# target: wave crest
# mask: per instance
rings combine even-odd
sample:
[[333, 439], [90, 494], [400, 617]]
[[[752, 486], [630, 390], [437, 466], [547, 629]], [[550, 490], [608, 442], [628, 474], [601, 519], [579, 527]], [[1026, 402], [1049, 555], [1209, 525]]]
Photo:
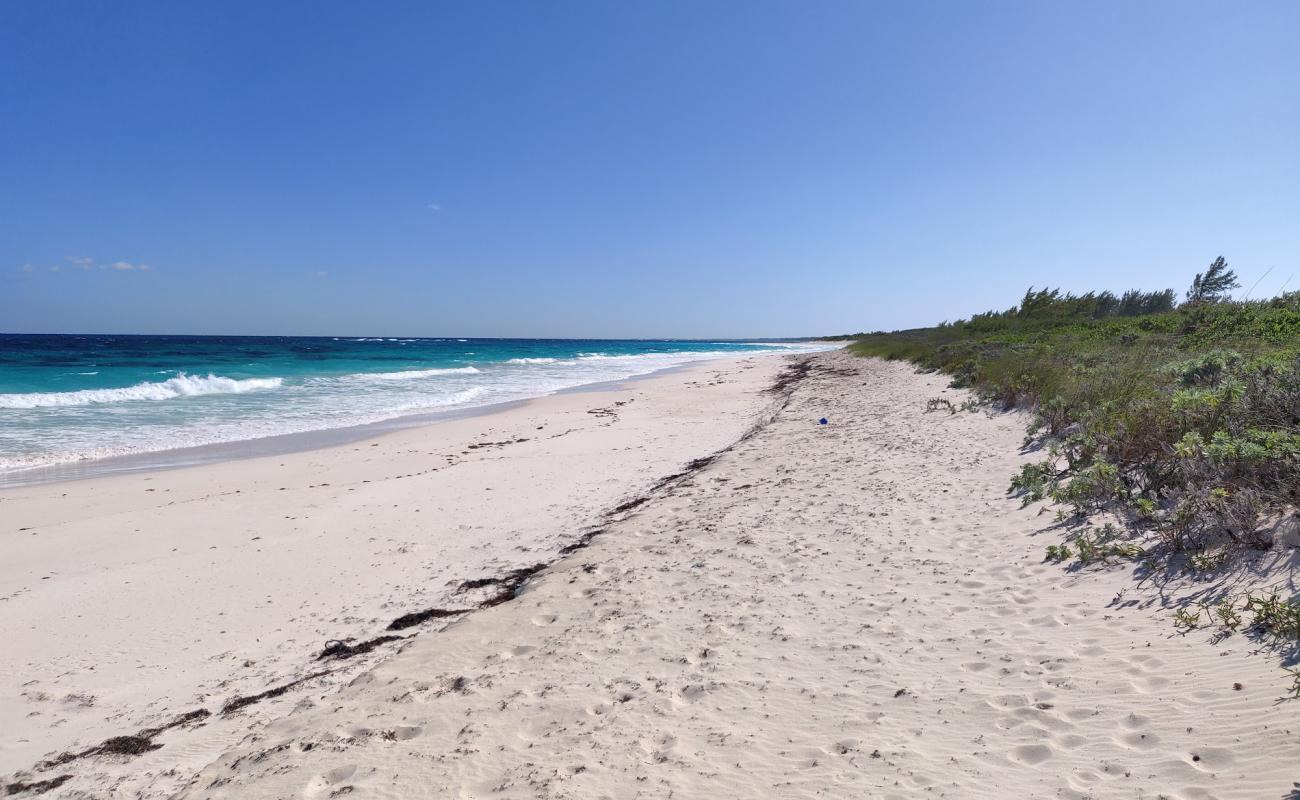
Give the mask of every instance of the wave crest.
[[218, 394], [237, 394], [253, 391], [279, 388], [284, 380], [278, 377], [268, 378], [236, 379], [217, 375], [195, 376], [180, 373], [165, 381], [153, 383], [146, 382], [119, 388], [19, 394], [0, 394], [0, 408], [13, 409], [30, 409], [48, 407], [67, 407], [133, 401], [152, 401]]

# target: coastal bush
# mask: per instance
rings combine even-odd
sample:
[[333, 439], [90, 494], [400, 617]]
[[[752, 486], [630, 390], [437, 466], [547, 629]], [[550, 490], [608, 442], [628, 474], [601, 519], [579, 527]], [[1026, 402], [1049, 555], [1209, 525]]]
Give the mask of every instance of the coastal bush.
[[1108, 523], [1099, 529], [1089, 528], [1075, 536], [1072, 541], [1056, 545], [1047, 545], [1045, 560], [1059, 562], [1075, 560], [1083, 567], [1096, 562], [1108, 563], [1115, 559], [1137, 559], [1143, 556], [1144, 552], [1139, 545], [1130, 541], [1125, 541], [1122, 532], [1112, 524]]
[[1200, 602], [1176, 610], [1173, 617], [1175, 626], [1184, 632], [1203, 627], [1218, 627], [1225, 633], [1231, 633], [1242, 629], [1287, 640], [1300, 640], [1300, 603], [1282, 598], [1275, 589], [1265, 594], [1248, 592], [1236, 597], [1224, 597], [1214, 604]]
[[[1274, 546], [1273, 533], [1261, 521], [1289, 513], [1300, 505], [1300, 291], [1258, 301], [1233, 301], [1229, 295], [1238, 280], [1221, 257], [1194, 278], [1182, 305], [1176, 305], [1174, 291], [1070, 294], [1054, 289], [1029, 289], [1016, 306], [926, 328], [862, 335], [850, 347], [855, 354], [905, 361], [950, 376], [953, 385], [971, 389], [982, 403], [1031, 411], [1025, 446], [1044, 450], [1048, 458], [1023, 466], [1009, 486], [1027, 504], [1046, 500], [1058, 506], [1063, 519], [1080, 522], [1102, 510], [1118, 515], [1136, 535], [1151, 535], [1159, 546], [1145, 555], [1151, 559], [1174, 558], [1204, 568], [1230, 560], [1235, 554]], [[1049, 558], [1100, 557], [1096, 541], [1083, 539], [1049, 552]]]
[[1012, 477], [1009, 493], [1020, 493], [1022, 500], [1022, 507], [1044, 499], [1054, 487], [1057, 472], [1051, 460], [1033, 463], [1024, 464], [1018, 474]]

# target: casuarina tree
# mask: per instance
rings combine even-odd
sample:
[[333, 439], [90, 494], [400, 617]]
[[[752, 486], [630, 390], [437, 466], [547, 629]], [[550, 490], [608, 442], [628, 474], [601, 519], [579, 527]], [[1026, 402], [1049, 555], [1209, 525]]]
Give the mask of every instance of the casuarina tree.
[[1187, 303], [1192, 304], [1214, 303], [1229, 299], [1231, 290], [1241, 286], [1234, 271], [1228, 268], [1226, 260], [1221, 255], [1210, 266], [1205, 273], [1197, 273], [1187, 295]]

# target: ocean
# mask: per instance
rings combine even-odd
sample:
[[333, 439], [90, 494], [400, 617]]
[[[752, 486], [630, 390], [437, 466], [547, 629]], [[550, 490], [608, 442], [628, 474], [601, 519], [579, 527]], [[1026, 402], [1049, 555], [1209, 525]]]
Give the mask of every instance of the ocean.
[[38, 335], [0, 334], [0, 478], [13, 479], [36, 469], [154, 453], [153, 464], [168, 465], [168, 452], [312, 432], [341, 430], [536, 397], [584, 385], [633, 377], [696, 361], [751, 353], [807, 352], [826, 348], [819, 344], [703, 341], [473, 339], [449, 338]]

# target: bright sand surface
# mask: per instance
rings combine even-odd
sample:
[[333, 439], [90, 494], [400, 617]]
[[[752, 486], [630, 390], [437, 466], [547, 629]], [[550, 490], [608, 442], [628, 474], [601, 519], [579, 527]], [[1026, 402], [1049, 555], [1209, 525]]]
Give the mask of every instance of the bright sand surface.
[[[1244, 635], [1175, 634], [1170, 607], [1230, 582], [1239, 590], [1289, 577], [1296, 551], [1280, 548], [1213, 582], [1139, 582], [1132, 564], [1072, 571], [1043, 561], [1044, 545], [1060, 541], [1051, 517], [1005, 496], [1008, 478], [1024, 460], [1022, 415], [924, 412], [930, 397], [964, 398], [941, 377], [839, 353], [709, 365], [599, 393], [555, 397], [498, 415], [394, 434], [376, 443], [264, 463], [248, 462], [3, 494], [4, 520], [35, 531], [2, 533], [21, 565], [4, 565], [3, 631], [19, 652], [4, 655], [4, 769], [12, 771], [51, 751], [135, 730], [200, 705], [215, 716], [156, 735], [160, 748], [135, 757], [96, 755], [23, 778], [74, 777], [47, 796], [132, 796], [184, 785], [192, 798], [630, 798], [833, 797], [854, 798], [1290, 798], [1300, 777], [1300, 701], [1289, 701], [1279, 656]], [[308, 661], [326, 638], [375, 636], [400, 612], [472, 601], [483, 594], [455, 595], [451, 582], [552, 558], [563, 542], [597, 529], [589, 544], [532, 575], [512, 598], [379, 648], [388, 658], [310, 681], [282, 697], [222, 715], [222, 702], [320, 668]], [[602, 514], [698, 456], [737, 443], [650, 492], [647, 501]], [[809, 364], [790, 392], [758, 393], [790, 361]], [[461, 442], [531, 440], [467, 451], [452, 443]], [[65, 698], [71, 691], [97, 694], [89, 709]], [[178, 694], [180, 675], [201, 688]], [[769, 410], [773, 421], [743, 434]]]
[[[110, 737], [134, 733], [200, 707], [216, 711], [230, 698], [253, 694], [329, 667], [339, 671], [311, 684], [316, 693], [336, 688], [394, 649], [393, 643], [366, 656], [322, 665], [314, 659], [328, 640], [381, 635], [390, 620], [416, 609], [473, 604], [453, 592], [459, 581], [548, 560], [602, 511], [649, 487], [657, 479], [734, 442], [777, 399], [764, 391], [785, 363], [778, 355], [708, 361], [632, 381], [547, 397], [488, 413], [400, 431], [341, 447], [181, 469], [0, 490], [0, 636], [0, 776], [9, 776], [50, 756], [87, 749]], [[303, 693], [158, 737], [165, 747], [141, 757], [84, 759], [62, 771], [77, 775], [59, 791], [114, 789], [116, 796], [165, 796], [263, 720], [290, 710]], [[446, 619], [401, 633], [437, 629]]]

